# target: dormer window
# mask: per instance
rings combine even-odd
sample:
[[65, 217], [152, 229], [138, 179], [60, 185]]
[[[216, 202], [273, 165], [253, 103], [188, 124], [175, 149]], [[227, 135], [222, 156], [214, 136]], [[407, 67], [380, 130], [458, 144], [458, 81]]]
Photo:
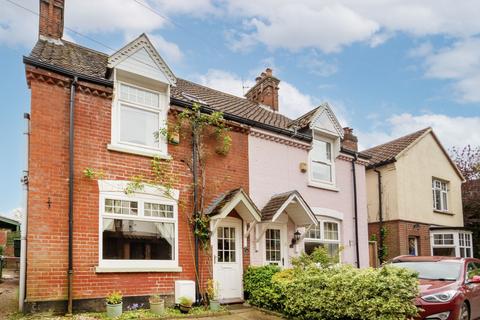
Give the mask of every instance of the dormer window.
[[112, 143], [109, 147], [114, 150], [141, 154], [144, 155], [152, 155], [167, 156], [167, 147], [166, 140], [162, 135], [158, 135], [159, 130], [166, 125], [168, 105], [167, 100], [167, 89], [160, 87], [156, 90], [128, 82], [120, 81], [116, 81], [116, 97], [113, 108], [112, 127]]
[[119, 135], [119, 143], [127, 144], [139, 147], [146, 147], [156, 149], [160, 149], [159, 142], [155, 134], [161, 128], [161, 123], [165, 121], [162, 110], [166, 106], [160, 106], [160, 100], [165, 100], [160, 98], [160, 93], [144, 89], [120, 82], [119, 107], [120, 114]]

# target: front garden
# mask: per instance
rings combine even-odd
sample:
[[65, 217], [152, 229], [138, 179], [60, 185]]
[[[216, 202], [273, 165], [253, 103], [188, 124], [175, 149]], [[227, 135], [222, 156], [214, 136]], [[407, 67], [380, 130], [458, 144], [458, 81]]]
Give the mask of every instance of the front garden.
[[318, 248], [310, 256], [305, 254], [293, 260], [293, 268], [281, 270], [278, 266], [249, 267], [244, 276], [244, 288], [249, 304], [281, 313], [287, 318], [304, 319], [322, 319], [365, 320], [376, 319], [387, 320], [410, 319], [417, 315], [417, 309], [413, 302], [418, 293], [418, 282], [416, 274], [407, 270], [391, 266], [386, 266], [379, 269], [358, 269], [348, 265], [337, 264], [330, 260], [326, 251], [322, 248]]

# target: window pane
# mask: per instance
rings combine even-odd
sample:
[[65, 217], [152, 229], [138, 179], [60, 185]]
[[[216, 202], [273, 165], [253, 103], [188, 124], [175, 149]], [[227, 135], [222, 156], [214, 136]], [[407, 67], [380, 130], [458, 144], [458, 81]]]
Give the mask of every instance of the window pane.
[[438, 210], [442, 210], [441, 201], [440, 191], [439, 190], [435, 190], [434, 192], [435, 200], [434, 208]]
[[447, 245], [454, 244], [454, 235], [452, 234], [444, 234], [444, 244]]
[[278, 229], [267, 229], [265, 234], [266, 244], [266, 258], [267, 262], [279, 262], [281, 259], [281, 247], [280, 230]]
[[173, 218], [173, 205], [157, 204], [149, 203], [145, 203], [145, 216], [162, 217], [169, 218]]
[[159, 129], [159, 114], [157, 113], [130, 107], [125, 105], [121, 105], [120, 137], [121, 141], [158, 148], [159, 144], [154, 135]]
[[338, 227], [338, 223], [326, 222], [324, 224], [324, 231], [325, 233], [324, 238], [327, 240], [338, 240], [339, 238]]
[[434, 247], [433, 250], [433, 255], [436, 256], [450, 256], [454, 257], [455, 255], [455, 248], [442, 248]]
[[442, 210], [446, 210], [444, 211], [448, 210], [447, 201], [447, 194], [446, 192], [442, 192]]
[[316, 162], [311, 162], [312, 178], [315, 180], [326, 181], [330, 181], [332, 180], [331, 173], [331, 167], [330, 165]]
[[145, 90], [128, 85], [122, 84], [120, 88], [120, 99], [130, 102], [145, 105], [152, 107], [159, 107], [159, 98], [158, 94]]
[[103, 259], [143, 260], [174, 260], [175, 231], [175, 225], [172, 223], [164, 223], [119, 219], [103, 218]]
[[313, 144], [312, 155], [311, 153], [312, 160], [316, 161], [327, 162], [327, 163], [331, 162], [331, 144], [328, 142], [323, 141], [319, 140], [314, 140]]
[[138, 215], [138, 203], [135, 201], [115, 200], [109, 199], [105, 199], [105, 213], [123, 214], [126, 215]]
[[217, 227], [217, 262], [234, 262], [236, 261], [235, 228], [229, 227]]

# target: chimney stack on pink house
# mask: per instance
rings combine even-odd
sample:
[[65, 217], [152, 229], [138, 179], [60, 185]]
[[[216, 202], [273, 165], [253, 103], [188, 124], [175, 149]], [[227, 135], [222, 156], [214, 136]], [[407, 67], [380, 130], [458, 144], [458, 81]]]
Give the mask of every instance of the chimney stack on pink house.
[[39, 23], [39, 36], [41, 37], [59, 40], [63, 37], [64, 21], [64, 0], [41, 0], [40, 3], [39, 14], [40, 12]]
[[342, 146], [347, 149], [354, 151], [358, 151], [358, 138], [353, 133], [353, 129], [349, 127], [345, 127], [343, 128], [344, 132], [344, 137], [342, 141]]
[[255, 79], [256, 83], [245, 95], [246, 98], [251, 101], [262, 104], [269, 107], [274, 111], [279, 111], [279, 102], [278, 93], [280, 80], [273, 76], [272, 69], [267, 67], [266, 70], [260, 74], [260, 76]]

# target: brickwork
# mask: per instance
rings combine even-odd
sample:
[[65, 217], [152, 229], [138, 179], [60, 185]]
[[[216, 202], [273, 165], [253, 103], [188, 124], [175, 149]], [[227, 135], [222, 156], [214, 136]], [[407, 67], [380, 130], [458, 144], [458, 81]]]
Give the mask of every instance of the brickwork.
[[[168, 150], [172, 157], [172, 169], [179, 179], [174, 188], [180, 190], [180, 202], [184, 204], [179, 207], [179, 264], [184, 270], [180, 273], [96, 273], [94, 268], [98, 265], [99, 215], [99, 194], [97, 182], [84, 177], [82, 171], [88, 167], [104, 171], [105, 179], [127, 180], [136, 175], [150, 176], [151, 158], [106, 150], [111, 140], [111, 113], [112, 107], [111, 90], [82, 83], [75, 100], [74, 185], [74, 198], [73, 263], [74, 267], [73, 292], [74, 299], [102, 298], [111, 290], [121, 290], [125, 296], [140, 296], [155, 293], [168, 295], [173, 293], [175, 279], [194, 280], [194, 242], [189, 222], [192, 211], [192, 177], [186, 163], [190, 159], [191, 151], [189, 138], [182, 138], [179, 145], [169, 145]], [[68, 219], [68, 149], [69, 119], [69, 87], [64, 85], [70, 80], [57, 75], [27, 67], [27, 77], [31, 91], [31, 126], [29, 168], [27, 283], [27, 301], [65, 300], [67, 296]], [[233, 140], [229, 155], [221, 156], [213, 152], [208, 157], [206, 173], [206, 205], [220, 193], [240, 186], [248, 193], [248, 148], [247, 132], [233, 129], [230, 133]], [[209, 254], [202, 258], [201, 269], [203, 279], [210, 277], [211, 267]], [[216, 141], [213, 137], [208, 142], [211, 148]], [[174, 113], [169, 113], [169, 121], [174, 121]]]
[[[423, 256], [431, 256], [430, 236], [429, 225], [425, 224], [399, 220], [392, 221], [387, 221], [383, 223], [384, 228], [388, 231], [383, 244], [388, 248], [387, 260], [400, 255], [409, 255], [409, 243], [408, 241], [409, 237], [417, 237], [419, 254]], [[369, 223], [368, 229], [370, 238], [374, 233], [379, 244], [378, 239], [380, 239], [380, 230], [379, 223]]]

